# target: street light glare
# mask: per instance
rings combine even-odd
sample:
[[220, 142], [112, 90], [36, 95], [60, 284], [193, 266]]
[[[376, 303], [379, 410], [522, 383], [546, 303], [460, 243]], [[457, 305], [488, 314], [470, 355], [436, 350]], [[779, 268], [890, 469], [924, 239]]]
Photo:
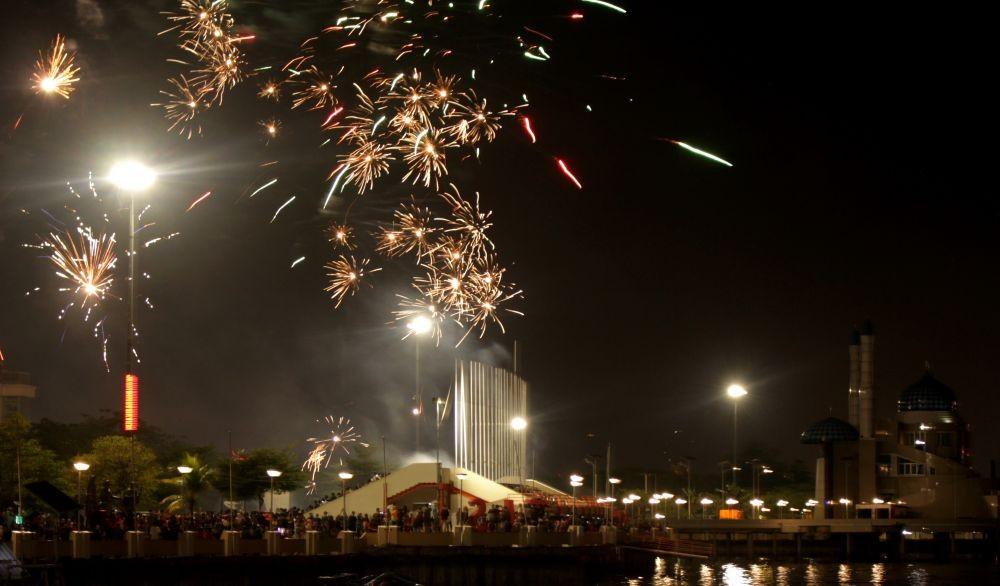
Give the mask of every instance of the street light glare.
[[152, 169], [137, 161], [133, 160], [126, 160], [118, 162], [111, 168], [108, 179], [119, 188], [125, 191], [134, 192], [143, 191], [149, 188], [156, 180], [156, 174]]
[[426, 316], [420, 315], [410, 320], [407, 324], [407, 328], [413, 333], [419, 335], [425, 334], [431, 330], [433, 325], [430, 319]]
[[74, 469], [80, 472], [86, 471], [90, 468], [90, 464], [82, 461], [78, 461], [73, 464]]
[[738, 384], [731, 384], [727, 389], [726, 393], [729, 397], [734, 399], [742, 397], [748, 394], [745, 388]]
[[520, 431], [526, 429], [527, 425], [527, 421], [523, 417], [517, 416], [512, 419], [510, 423], [511, 428], [516, 431]]

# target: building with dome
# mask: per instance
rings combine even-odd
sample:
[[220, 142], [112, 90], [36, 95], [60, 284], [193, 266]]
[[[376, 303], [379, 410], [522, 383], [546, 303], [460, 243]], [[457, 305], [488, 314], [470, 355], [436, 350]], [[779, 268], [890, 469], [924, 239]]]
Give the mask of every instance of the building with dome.
[[959, 410], [955, 392], [935, 377], [928, 366], [922, 376], [900, 393], [894, 417], [876, 420], [874, 409], [875, 382], [874, 357], [874, 328], [868, 321], [861, 331], [852, 332], [849, 350], [848, 420], [830, 416], [810, 426], [801, 436], [802, 443], [818, 445], [822, 451], [816, 462], [815, 517], [914, 517], [940, 519], [986, 518], [985, 482], [971, 467], [971, 433]]

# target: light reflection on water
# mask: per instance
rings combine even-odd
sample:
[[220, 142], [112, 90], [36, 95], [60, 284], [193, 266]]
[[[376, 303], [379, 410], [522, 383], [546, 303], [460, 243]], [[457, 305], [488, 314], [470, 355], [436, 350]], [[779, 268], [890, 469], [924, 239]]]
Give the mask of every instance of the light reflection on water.
[[749, 586], [764, 585], [787, 586], [814, 586], [866, 584], [899, 584], [909, 586], [925, 586], [943, 584], [989, 584], [1000, 583], [1000, 568], [988, 563], [962, 562], [947, 564], [919, 563], [843, 563], [806, 561], [799, 563], [773, 563], [763, 560], [747, 562], [698, 561], [656, 557], [652, 574], [627, 578], [617, 583], [632, 586]]

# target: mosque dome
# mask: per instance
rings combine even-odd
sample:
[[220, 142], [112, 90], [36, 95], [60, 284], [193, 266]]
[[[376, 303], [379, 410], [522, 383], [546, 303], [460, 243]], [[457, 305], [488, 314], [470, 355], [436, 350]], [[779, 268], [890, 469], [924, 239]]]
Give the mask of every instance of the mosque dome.
[[949, 387], [936, 379], [931, 373], [927, 371], [922, 378], [905, 389], [898, 400], [898, 412], [925, 411], [952, 411], [956, 409], [956, 400], [954, 391]]
[[840, 419], [833, 417], [829, 417], [814, 424], [801, 434], [801, 442], [805, 444], [818, 444], [839, 441], [853, 441], [859, 439], [859, 433], [855, 427]]

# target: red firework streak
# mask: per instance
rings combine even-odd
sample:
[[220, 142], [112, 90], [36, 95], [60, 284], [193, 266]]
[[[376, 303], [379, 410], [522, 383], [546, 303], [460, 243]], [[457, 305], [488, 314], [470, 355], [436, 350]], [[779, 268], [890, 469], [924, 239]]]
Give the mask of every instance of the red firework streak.
[[583, 189], [582, 185], [566, 164], [562, 159], [557, 159], [557, 163], [563, 174], [571, 181], [575, 184], [578, 189]]
[[537, 142], [536, 136], [533, 130], [532, 125], [530, 119], [526, 116], [522, 116], [522, 125], [526, 132], [530, 138], [533, 144]]

